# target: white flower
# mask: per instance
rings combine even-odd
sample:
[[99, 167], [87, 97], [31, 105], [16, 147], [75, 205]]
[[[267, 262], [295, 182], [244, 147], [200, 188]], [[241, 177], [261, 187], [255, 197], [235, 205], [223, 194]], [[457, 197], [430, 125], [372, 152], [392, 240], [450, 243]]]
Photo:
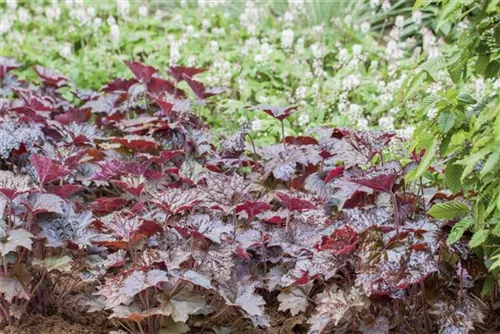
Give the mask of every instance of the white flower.
[[390, 10], [391, 9], [391, 5], [389, 0], [384, 0], [384, 2], [382, 4], [382, 11], [386, 12]]
[[385, 116], [380, 118], [378, 123], [380, 128], [385, 130], [385, 131], [394, 129], [394, 118], [391, 116]]
[[140, 6], [138, 9], [139, 16], [143, 17], [144, 18], [148, 16], [148, 7], [146, 6]]
[[118, 26], [119, 25], [114, 24], [110, 26], [110, 37], [113, 44], [118, 44], [120, 40], [120, 30]]
[[366, 21], [365, 21], [361, 24], [360, 28], [362, 33], [366, 34], [367, 33], [370, 31], [371, 26], [370, 22]]
[[485, 89], [485, 82], [483, 77], [478, 77], [480, 78], [475, 79], [474, 83], [475, 87], [475, 93], [476, 99], [480, 100], [484, 95]]
[[23, 7], [22, 7], [17, 10], [17, 15], [18, 21], [20, 21], [22, 23], [27, 23], [29, 20], [30, 22], [30, 14], [28, 10]]
[[15, 10], [17, 7], [17, 0], [8, 0], [6, 1], [7, 7], [11, 10]]
[[181, 56], [180, 54], [178, 42], [174, 41], [173, 40], [170, 44], [170, 65], [176, 65]]
[[187, 59], [187, 65], [192, 67], [196, 65], [196, 56], [194, 55], [190, 55]]
[[295, 48], [297, 54], [303, 54], [304, 52], [304, 40], [303, 38], [299, 38], [296, 43]]
[[350, 74], [343, 79], [343, 87], [346, 91], [350, 91], [359, 86], [360, 85], [360, 81], [359, 77], [355, 74]]
[[359, 118], [357, 121], [357, 126], [359, 130], [364, 130], [368, 129], [368, 124], [369, 126], [368, 120], [365, 118]]
[[310, 118], [308, 113], [304, 112], [302, 113], [300, 113], [298, 120], [300, 126], [306, 126], [309, 122]]
[[427, 116], [429, 120], [430, 120], [434, 119], [437, 113], [437, 109], [433, 107], [432, 107], [428, 109]]
[[9, 17], [5, 17], [1, 20], [0, 21], [0, 34], [2, 34], [7, 33], [10, 29], [12, 25], [12, 23]]
[[210, 41], [210, 48], [214, 53], [218, 51], [219, 51], [219, 45], [217, 41]]
[[251, 126], [252, 130], [258, 131], [262, 129], [263, 127], [262, 123], [260, 119], [256, 117], [251, 122]]
[[422, 12], [420, 10], [416, 10], [416, 11], [412, 13], [412, 18], [413, 20], [416, 25], [420, 25], [422, 21]]
[[67, 59], [71, 57], [72, 53], [72, 45], [69, 43], [63, 43], [59, 52], [59, 53], [62, 57]]
[[272, 48], [270, 44], [266, 42], [265, 42], [261, 44], [261, 46], [260, 53], [255, 56], [255, 61], [258, 62], [266, 61], [271, 53], [273, 52]]
[[294, 12], [290, 11], [288, 11], [283, 15], [283, 19], [284, 21], [287, 25], [291, 25], [295, 18]]
[[349, 57], [349, 53], [347, 49], [343, 48], [341, 48], [338, 55], [338, 58], [341, 63], [346, 63], [348, 61]]
[[74, 3], [74, 1], [72, 0], [64, 0], [65, 5], [68, 7], [72, 7]]
[[346, 24], [346, 25], [350, 26], [352, 22], [352, 16], [350, 15], [346, 15], [344, 19], [344, 21]]
[[95, 19], [94, 17], [93, 26], [96, 31], [97, 30], [102, 26], [102, 19], [98, 17], [96, 17]]
[[371, 8], [375, 8], [379, 6], [380, 4], [380, 0], [370, 0], [370, 6]]
[[247, 29], [247, 30], [251, 35], [255, 35], [257, 27], [257, 25], [260, 21], [260, 11], [255, 5], [253, 1], [248, 1], [247, 0], [246, 5], [244, 12], [240, 15], [239, 20], [240, 18], [240, 24]]
[[284, 49], [289, 49], [293, 46], [294, 38], [294, 34], [293, 30], [287, 29], [282, 32], [281, 39], [281, 47]]
[[323, 48], [321, 44], [317, 43], [310, 45], [310, 48], [312, 52], [314, 57], [318, 59], [323, 57]]
[[61, 14], [61, 10], [59, 6], [51, 6], [45, 8], [45, 16], [46, 16], [48, 21], [51, 22], [53, 22], [59, 20]]
[[354, 47], [352, 48], [354, 56], [355, 55], [359, 55], [357, 56], [361, 55], [362, 51], [362, 46], [358, 44], [352, 46]]
[[108, 17], [106, 21], [109, 26], [115, 25], [116, 23], [116, 21], [114, 17], [112, 16], [108, 16]]
[[401, 29], [404, 28], [404, 24], [405, 20], [404, 16], [400, 15], [398, 15], [395, 20], [395, 25], [399, 28]]
[[493, 88], [496, 90], [500, 89], [500, 77], [496, 79], [493, 83]]
[[117, 6], [118, 14], [123, 17], [128, 17], [130, 9], [130, 4], [128, 0], [117, 0]]
[[404, 140], [410, 140], [413, 135], [415, 128], [415, 127], [411, 125], [405, 128], [401, 129], [400, 129], [396, 131], [398, 136], [402, 138]]
[[305, 98], [307, 94], [307, 87], [303, 86], [300, 86], [296, 89], [295, 94], [296, 98], [299, 100], [301, 100]]
[[202, 27], [203, 29], [207, 29], [210, 28], [211, 24], [209, 20], [208, 19], [204, 19], [202, 22]]
[[370, 68], [372, 69], [376, 69], [378, 65], [378, 61], [376, 60], [372, 60], [370, 63]]

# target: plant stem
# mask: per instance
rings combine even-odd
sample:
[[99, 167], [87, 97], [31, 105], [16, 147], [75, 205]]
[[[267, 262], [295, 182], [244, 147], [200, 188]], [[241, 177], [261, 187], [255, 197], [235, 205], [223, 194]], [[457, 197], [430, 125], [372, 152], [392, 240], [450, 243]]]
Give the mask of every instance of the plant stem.
[[283, 120], [279, 121], [281, 122], [281, 139], [283, 143], [285, 151], [287, 148], [285, 140], [284, 122]]

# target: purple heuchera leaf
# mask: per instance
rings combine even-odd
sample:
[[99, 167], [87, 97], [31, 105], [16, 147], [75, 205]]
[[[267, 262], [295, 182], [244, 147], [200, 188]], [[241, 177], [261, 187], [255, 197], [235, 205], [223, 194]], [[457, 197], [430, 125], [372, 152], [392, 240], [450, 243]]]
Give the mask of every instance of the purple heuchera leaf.
[[2, 79], [3, 80], [10, 71], [20, 67], [19, 63], [13, 59], [4, 57], [0, 57], [0, 79]]
[[179, 82], [184, 80], [184, 76], [191, 78], [196, 75], [204, 72], [208, 70], [201, 68], [188, 67], [176, 66], [170, 66], [168, 70], [169, 75], [170, 75], [175, 78], [176, 81]]
[[311, 201], [298, 197], [291, 196], [282, 192], [277, 192], [276, 195], [282, 202], [285, 207], [290, 211], [295, 211], [312, 210], [316, 209], [316, 207]]
[[275, 118], [281, 121], [282, 121], [288, 117], [293, 114], [293, 113], [298, 107], [299, 106], [283, 107], [279, 107], [267, 105], [259, 104], [260, 105], [249, 107], [247, 107], [253, 110], [258, 110], [262, 111]]
[[157, 71], [154, 67], [146, 65], [143, 64], [137, 61], [125, 61], [124, 63], [126, 64], [133, 73], [136, 78], [143, 84], [147, 84], [151, 78]]
[[195, 94], [199, 100], [204, 100], [210, 97], [220, 94], [225, 90], [221, 88], [208, 88], [203, 84], [202, 83], [191, 78], [184, 74], [183, 77], [184, 79], [188, 84], [191, 89]]
[[131, 86], [139, 82], [135, 79], [134, 78], [130, 79], [123, 79], [119, 78], [112, 81], [105, 86], [101, 89], [104, 92], [109, 93], [118, 91], [121, 92], [128, 92]]
[[401, 172], [402, 170], [401, 165], [397, 162], [393, 161], [380, 166], [376, 166], [369, 169], [365, 171], [360, 171], [354, 176], [350, 177], [349, 181], [354, 182], [381, 192], [392, 192], [392, 189], [397, 178], [401, 176]]
[[32, 154], [30, 160], [34, 167], [36, 171], [38, 178], [39, 184], [42, 185], [47, 182], [49, 182], [58, 178], [65, 176], [71, 172], [60, 164], [48, 157]]

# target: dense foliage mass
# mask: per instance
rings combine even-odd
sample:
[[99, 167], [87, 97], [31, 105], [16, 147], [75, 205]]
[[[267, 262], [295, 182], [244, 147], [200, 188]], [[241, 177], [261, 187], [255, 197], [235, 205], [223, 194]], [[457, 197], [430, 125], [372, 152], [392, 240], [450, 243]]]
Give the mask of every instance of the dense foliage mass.
[[[398, 16], [388, 37], [374, 27], [366, 40], [377, 45], [386, 37], [385, 57], [375, 48], [365, 54], [357, 43], [332, 54], [319, 40], [304, 57], [281, 37], [282, 50], [273, 55], [275, 63], [298, 70], [296, 78], [288, 82], [286, 68], [267, 70], [268, 59], [256, 59], [228, 74], [256, 80], [252, 93], [212, 78], [226, 70], [216, 65], [222, 58], [200, 60], [202, 67], [179, 66], [180, 57], [173, 54], [152, 62], [140, 61], [154, 50], [140, 49], [113, 59], [113, 65], [128, 72], [109, 71], [103, 65], [90, 69], [90, 79], [75, 66], [77, 84], [63, 73], [33, 63], [36, 54], [28, 52], [17, 59], [0, 58], [0, 326], [18, 323], [33, 313], [48, 315], [67, 301], [79, 305], [81, 314], [101, 314], [109, 318], [106, 330], [122, 329], [132, 333], [228, 333], [254, 328], [264, 331], [307, 333], [353, 332], [358, 333], [467, 333], [499, 330], [500, 214], [500, 106], [497, 92], [500, 34], [497, 2], [444, 2], [439, 12], [422, 1], [414, 3], [414, 12], [432, 13], [434, 31], [458, 43], [453, 46], [431, 42], [422, 27], [424, 54], [405, 55], [413, 46], [419, 15]], [[235, 40], [276, 35], [251, 22], [266, 9], [249, 3], [239, 18], [246, 30], [234, 33]], [[322, 81], [325, 95], [278, 102], [273, 98], [301, 82], [308, 87]], [[118, 17], [138, 32], [141, 24], [168, 25], [188, 30], [182, 22], [149, 17], [147, 6], [143, 21], [132, 23], [127, 13]], [[113, 47], [122, 51], [137, 47], [154, 48], [156, 43], [117, 39]], [[68, 61], [87, 52], [108, 52], [87, 48], [91, 42], [83, 37]], [[303, 77], [297, 63], [287, 63], [290, 56], [298, 56], [299, 64], [314, 66], [314, 78]], [[216, 26], [204, 24], [192, 45], [199, 45], [201, 36], [213, 35]], [[413, 129], [394, 130], [396, 118], [417, 122]], [[250, 118], [235, 129], [228, 116], [234, 113]], [[374, 98], [380, 82], [387, 82], [387, 100]], [[62, 16], [46, 11], [54, 22], [40, 28], [45, 35]], [[357, 36], [363, 29], [346, 22], [345, 33]], [[299, 118], [320, 111], [326, 116], [300, 123]], [[392, 17], [385, 1], [380, 14], [374, 21]], [[341, 98], [328, 88], [342, 78]], [[219, 15], [216, 20], [223, 30], [231, 16]], [[256, 131], [256, 121], [262, 120], [272, 131]], [[93, 8], [73, 3], [70, 12]], [[226, 120], [222, 131], [215, 129], [217, 118]], [[290, 7], [293, 15], [304, 15], [300, 6]], [[8, 47], [12, 52], [32, 37]], [[472, 22], [468, 29], [460, 28], [466, 18]], [[484, 84], [472, 92], [470, 82]], [[21, 21], [10, 23], [33, 31]], [[324, 101], [336, 106], [330, 114]], [[271, 96], [268, 100], [255, 97], [255, 93]], [[13, 39], [16, 29], [1, 38]], [[106, 22], [113, 31], [117, 21]], [[325, 118], [337, 125], [321, 124]], [[224, 55], [220, 48], [210, 54]], [[270, 6], [277, 13], [286, 9]], [[81, 32], [87, 27], [82, 16]]]

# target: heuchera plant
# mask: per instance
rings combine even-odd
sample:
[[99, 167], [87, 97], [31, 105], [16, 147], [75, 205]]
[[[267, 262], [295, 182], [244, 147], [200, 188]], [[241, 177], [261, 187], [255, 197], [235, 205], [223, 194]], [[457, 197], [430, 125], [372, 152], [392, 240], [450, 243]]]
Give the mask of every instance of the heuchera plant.
[[[223, 312], [237, 312], [251, 325], [264, 328], [272, 326], [270, 309], [275, 305], [284, 316], [300, 316], [295, 324], [300, 332], [320, 333], [341, 325], [365, 333], [388, 333], [390, 327], [402, 332], [413, 330], [402, 318], [419, 317], [431, 331], [455, 327], [462, 333], [481, 317], [471, 311], [478, 302], [464, 293], [459, 301], [441, 304], [463, 287], [454, 272], [453, 263], [438, 271], [439, 261], [459, 251], [445, 246], [443, 226], [425, 214], [423, 194], [404, 187], [403, 178], [408, 167], [387, 159], [387, 144], [398, 139], [391, 133], [371, 131], [361, 132], [335, 128], [317, 128], [310, 136], [282, 137], [280, 143], [256, 149], [246, 127], [216, 144], [209, 129], [193, 111], [194, 105], [222, 91], [208, 88], [192, 77], [203, 73], [205, 69], [174, 67], [167, 69], [173, 80], [161, 77], [161, 70], [135, 61], [126, 63], [135, 78], [117, 78], [97, 92], [79, 92], [65, 77], [47, 69], [36, 68], [42, 86], [34, 86], [17, 79], [10, 71], [19, 66], [14, 60], [5, 60], [0, 67], [3, 97], [0, 112], [0, 256], [0, 315], [5, 323], [14, 323], [30, 312], [46, 314], [50, 296], [76, 296], [75, 286], [84, 283], [88, 312], [105, 312], [132, 333], [159, 333], [163, 327], [177, 333], [213, 325]], [[254, 106], [282, 123], [297, 107]], [[449, 313], [460, 312], [462, 321], [446, 321], [429, 311], [434, 304]], [[184, 81], [197, 97], [192, 101], [179, 87]], [[441, 292], [429, 298], [424, 289], [429, 283]], [[59, 90], [67, 89], [78, 99], [74, 105]]]

